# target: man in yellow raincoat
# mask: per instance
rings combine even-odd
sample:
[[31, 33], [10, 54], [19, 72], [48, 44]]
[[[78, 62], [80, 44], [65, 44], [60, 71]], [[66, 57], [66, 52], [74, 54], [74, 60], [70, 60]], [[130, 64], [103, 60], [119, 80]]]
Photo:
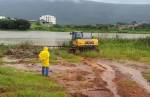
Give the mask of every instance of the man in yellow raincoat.
[[42, 51], [40, 52], [39, 57], [39, 58], [42, 63], [42, 75], [44, 76], [48, 76], [49, 69], [50, 61], [49, 63], [50, 59], [50, 53], [48, 47], [44, 47]]

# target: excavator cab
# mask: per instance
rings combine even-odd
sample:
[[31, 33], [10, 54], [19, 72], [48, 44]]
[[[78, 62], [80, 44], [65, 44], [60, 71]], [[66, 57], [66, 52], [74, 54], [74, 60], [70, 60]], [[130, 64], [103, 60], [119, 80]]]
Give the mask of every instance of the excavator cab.
[[72, 40], [81, 39], [83, 38], [83, 32], [73, 32], [69, 33], [72, 35]]

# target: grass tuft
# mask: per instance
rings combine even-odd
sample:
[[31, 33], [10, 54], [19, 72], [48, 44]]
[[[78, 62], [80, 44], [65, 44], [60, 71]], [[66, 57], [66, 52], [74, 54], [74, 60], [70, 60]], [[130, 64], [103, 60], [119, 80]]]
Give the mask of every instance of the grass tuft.
[[149, 83], [150, 81], [150, 73], [144, 73], [143, 75], [146, 80], [148, 80]]

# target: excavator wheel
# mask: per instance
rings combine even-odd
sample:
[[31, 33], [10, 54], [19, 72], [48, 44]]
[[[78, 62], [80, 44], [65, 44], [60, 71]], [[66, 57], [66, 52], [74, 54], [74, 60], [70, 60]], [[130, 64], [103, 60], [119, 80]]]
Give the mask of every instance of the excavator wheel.
[[69, 52], [75, 54], [76, 53], [76, 49], [72, 47], [69, 49]]
[[75, 47], [71, 47], [69, 50], [70, 53], [76, 54], [80, 54], [81, 50], [79, 48]]

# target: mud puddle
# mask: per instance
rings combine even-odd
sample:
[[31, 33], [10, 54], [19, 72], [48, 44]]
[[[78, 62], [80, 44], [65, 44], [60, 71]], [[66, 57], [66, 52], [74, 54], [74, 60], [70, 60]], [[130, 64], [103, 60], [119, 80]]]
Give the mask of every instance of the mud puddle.
[[150, 84], [145, 80], [140, 71], [136, 70], [132, 68], [119, 65], [115, 66], [119, 69], [119, 71], [126, 75], [130, 76], [132, 79], [133, 80], [136, 82], [149, 93], [150, 93]]
[[56, 79], [56, 81], [64, 85], [64, 86], [69, 92], [72, 97], [112, 97], [113, 93], [106, 87], [106, 83], [101, 77], [101, 75], [104, 70], [102, 67], [98, 69], [97, 68], [92, 66], [88, 64], [88, 65], [83, 63], [79, 64], [69, 65], [70, 63], [65, 62], [67, 63], [63, 64], [59, 64], [58, 66], [63, 65], [65, 69], [60, 68], [62, 72], [60, 74], [57, 72], [56, 71], [57, 77], [56, 75], [51, 78]]

